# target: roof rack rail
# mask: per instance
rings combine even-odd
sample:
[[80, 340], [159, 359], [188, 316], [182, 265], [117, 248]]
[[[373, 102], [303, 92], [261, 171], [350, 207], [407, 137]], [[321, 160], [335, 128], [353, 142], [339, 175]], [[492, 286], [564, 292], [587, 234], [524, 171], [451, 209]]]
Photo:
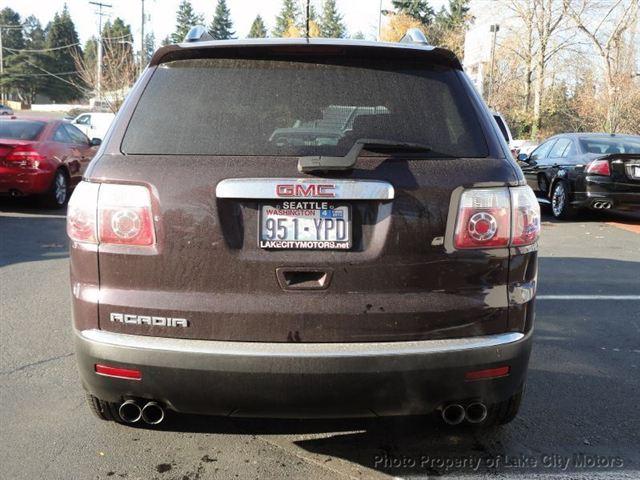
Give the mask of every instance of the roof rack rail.
[[425, 35], [420, 29], [416, 28], [410, 28], [400, 40], [401, 43], [416, 43], [421, 44], [428, 45], [428, 41]]
[[193, 42], [214, 40], [214, 38], [210, 35], [205, 27], [201, 25], [197, 25], [190, 28], [183, 41], [184, 43]]

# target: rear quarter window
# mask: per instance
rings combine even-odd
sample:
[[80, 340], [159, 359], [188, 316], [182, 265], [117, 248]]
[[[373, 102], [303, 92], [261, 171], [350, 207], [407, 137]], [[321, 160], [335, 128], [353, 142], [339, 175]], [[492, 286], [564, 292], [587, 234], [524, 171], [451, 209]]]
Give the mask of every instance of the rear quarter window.
[[120, 147], [125, 154], [286, 156], [319, 155], [344, 156], [359, 137], [427, 143], [433, 148], [432, 156], [440, 154], [463, 157], [484, 157], [488, 154], [486, 142], [466, 90], [454, 70], [442, 67], [431, 67], [404, 61], [359, 62], [355, 61], [316, 62], [258, 59], [191, 59], [162, 64], [156, 69], [137, 105]]

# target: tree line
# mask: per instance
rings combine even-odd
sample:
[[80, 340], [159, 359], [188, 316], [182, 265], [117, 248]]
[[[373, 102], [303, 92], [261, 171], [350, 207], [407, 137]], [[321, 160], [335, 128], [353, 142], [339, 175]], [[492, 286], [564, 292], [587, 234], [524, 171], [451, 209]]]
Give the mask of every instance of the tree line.
[[[261, 15], [257, 14], [246, 37], [251, 38], [282, 37], [302, 37], [307, 35], [307, 24], [308, 22], [308, 36], [313, 37], [340, 38], [347, 36], [347, 29], [344, 23], [343, 18], [336, 5], [336, 0], [324, 0], [321, 5], [323, 10], [319, 15], [314, 4], [310, 2], [307, 22], [307, 11], [303, 11], [302, 4], [296, 0], [283, 0], [280, 11], [275, 20], [275, 25], [269, 35], [265, 22]], [[176, 43], [182, 41], [189, 30], [193, 25], [205, 24], [205, 20], [203, 15], [196, 13], [190, 1], [182, 0], [176, 14], [176, 27], [174, 32], [163, 40], [162, 44]], [[208, 27], [209, 34], [216, 40], [223, 40], [236, 38], [230, 11], [225, 0], [218, 0], [212, 20]]]

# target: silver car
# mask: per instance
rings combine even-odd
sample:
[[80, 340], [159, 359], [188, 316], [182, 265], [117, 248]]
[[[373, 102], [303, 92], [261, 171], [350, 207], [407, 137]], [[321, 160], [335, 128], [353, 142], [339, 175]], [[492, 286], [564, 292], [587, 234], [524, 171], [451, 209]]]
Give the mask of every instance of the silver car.
[[3, 104], [0, 104], [0, 115], [13, 115], [14, 113], [14, 111], [9, 107]]

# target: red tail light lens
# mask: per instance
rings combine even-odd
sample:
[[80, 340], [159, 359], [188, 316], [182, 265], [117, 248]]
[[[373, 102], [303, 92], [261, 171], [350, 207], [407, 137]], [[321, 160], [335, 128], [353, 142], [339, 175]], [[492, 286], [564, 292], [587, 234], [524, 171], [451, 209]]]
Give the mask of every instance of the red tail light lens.
[[29, 146], [17, 146], [5, 157], [5, 162], [13, 166], [17, 166], [25, 168], [38, 168], [45, 159], [38, 151]]
[[536, 242], [540, 232], [540, 209], [534, 193], [528, 186], [508, 188], [490, 188], [465, 190], [461, 196], [455, 232], [454, 245], [456, 249], [472, 249], [493, 248], [528, 245]]
[[149, 190], [144, 186], [130, 185], [102, 184], [100, 189], [98, 205], [98, 218], [100, 243], [146, 246], [153, 245], [155, 241], [154, 234], [154, 228]]
[[133, 380], [141, 380], [142, 378], [141, 372], [138, 370], [128, 369], [98, 364], [95, 364], [95, 372], [100, 375], [116, 378], [126, 379]]
[[589, 163], [586, 169], [586, 173], [593, 175], [610, 176], [611, 174], [609, 160], [596, 160], [590, 163]]
[[454, 243], [456, 248], [461, 249], [496, 247], [504, 247], [509, 245], [510, 235], [510, 202], [508, 189], [504, 188], [497, 189], [474, 189], [464, 191], [461, 197]]
[[538, 240], [541, 228], [540, 221], [540, 208], [536, 197], [531, 188], [527, 186], [510, 188], [511, 197], [512, 219], [512, 234], [511, 245], [516, 246], [522, 246], [534, 243]]
[[155, 231], [149, 190], [145, 187], [137, 185], [99, 184], [85, 182], [81, 182], [75, 190], [69, 202], [67, 218], [67, 231], [70, 238], [77, 242], [97, 244], [113, 244], [137, 246], [152, 246], [155, 242]]

